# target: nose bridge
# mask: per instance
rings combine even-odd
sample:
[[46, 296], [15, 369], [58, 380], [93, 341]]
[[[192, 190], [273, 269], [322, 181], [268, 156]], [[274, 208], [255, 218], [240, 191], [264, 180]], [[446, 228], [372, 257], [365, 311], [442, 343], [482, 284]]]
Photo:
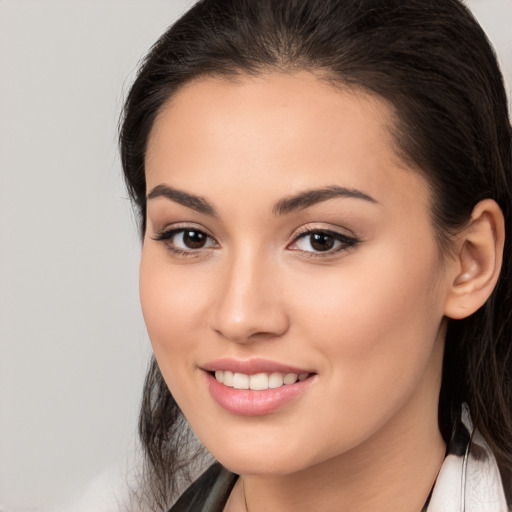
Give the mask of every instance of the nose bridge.
[[276, 263], [256, 247], [245, 246], [233, 251], [226, 261], [220, 280], [218, 295], [215, 299], [214, 329], [224, 337], [240, 343], [248, 342], [254, 339], [263, 337], [268, 338], [283, 334], [288, 329], [288, 318], [280, 298], [279, 288], [276, 281], [277, 273]]

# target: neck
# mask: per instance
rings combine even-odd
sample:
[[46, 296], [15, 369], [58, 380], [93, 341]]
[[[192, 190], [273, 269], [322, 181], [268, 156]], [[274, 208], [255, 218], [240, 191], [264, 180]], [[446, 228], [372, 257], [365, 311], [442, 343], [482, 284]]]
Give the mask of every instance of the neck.
[[430, 429], [425, 429], [423, 437], [406, 432], [401, 436], [387, 439], [386, 450], [375, 447], [376, 440], [369, 442], [365, 450], [359, 449], [290, 475], [282, 476], [244, 476], [240, 478], [241, 493], [243, 500], [238, 510], [245, 511], [247, 506], [248, 512], [268, 512], [278, 510], [284, 512], [304, 512], [314, 510], [322, 510], [326, 512], [337, 512], [342, 509], [357, 512], [376, 510], [383, 512], [420, 512], [434, 483], [445, 453], [445, 446], [436, 424], [430, 425]]

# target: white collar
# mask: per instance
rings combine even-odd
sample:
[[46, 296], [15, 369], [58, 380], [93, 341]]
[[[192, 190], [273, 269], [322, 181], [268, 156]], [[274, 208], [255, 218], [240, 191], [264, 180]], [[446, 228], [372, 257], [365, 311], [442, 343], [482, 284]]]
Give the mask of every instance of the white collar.
[[494, 456], [489, 446], [478, 430], [474, 428], [467, 405], [463, 403], [462, 412], [462, 422], [470, 434], [470, 439], [464, 455], [448, 454], [442, 465], [426, 512], [509, 512], [506, 501], [499, 469]]

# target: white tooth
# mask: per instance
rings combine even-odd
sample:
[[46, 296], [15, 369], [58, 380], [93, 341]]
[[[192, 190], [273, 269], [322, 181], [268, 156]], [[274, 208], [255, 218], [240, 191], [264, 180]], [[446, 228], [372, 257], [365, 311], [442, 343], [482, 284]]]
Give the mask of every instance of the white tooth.
[[290, 373], [286, 375], [285, 376], [283, 380], [284, 384], [288, 385], [293, 384], [297, 381], [298, 375], [294, 373]]
[[230, 371], [224, 371], [223, 380], [223, 384], [230, 387], [233, 387], [233, 378], [234, 376], [232, 372]]
[[217, 381], [221, 383], [223, 382], [224, 372], [220, 370], [216, 370], [218, 371], [215, 371], [215, 377]]
[[252, 390], [264, 390], [268, 389], [269, 385], [269, 379], [267, 373], [261, 373], [255, 374], [250, 376], [249, 381], [249, 388]]
[[300, 375], [299, 373], [298, 380], [301, 381], [305, 380], [308, 376], [310, 374], [306, 373], [301, 373]]
[[268, 387], [272, 389], [273, 388], [277, 388], [283, 385], [283, 374], [279, 373], [275, 372], [277, 373], [273, 373], [269, 376], [269, 380]]
[[245, 374], [239, 373], [235, 373], [233, 377], [233, 387], [236, 389], [249, 389], [249, 376]]

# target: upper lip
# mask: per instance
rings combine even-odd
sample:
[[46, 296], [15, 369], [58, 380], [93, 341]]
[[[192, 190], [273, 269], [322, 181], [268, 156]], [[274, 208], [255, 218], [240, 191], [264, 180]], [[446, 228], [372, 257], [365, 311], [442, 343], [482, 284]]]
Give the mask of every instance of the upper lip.
[[241, 373], [249, 375], [260, 373], [274, 373], [274, 372], [287, 374], [292, 373], [300, 374], [303, 373], [314, 373], [312, 370], [292, 366], [275, 361], [258, 358], [245, 360], [229, 358], [222, 358], [207, 363], [201, 366], [205, 371], [230, 371], [234, 373]]

